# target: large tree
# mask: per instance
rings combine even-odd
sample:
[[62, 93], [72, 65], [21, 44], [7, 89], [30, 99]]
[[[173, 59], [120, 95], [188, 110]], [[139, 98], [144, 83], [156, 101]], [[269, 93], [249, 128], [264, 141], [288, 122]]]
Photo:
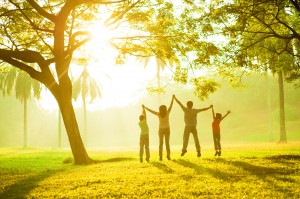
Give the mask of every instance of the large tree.
[[[95, 18], [91, 11], [98, 12], [95, 6], [102, 5], [113, 5], [118, 11], [113, 13], [112, 19], [118, 19], [135, 4], [135, 2], [125, 1], [88, 1], [77, 0], [67, 1], [45, 1], [37, 3], [35, 0], [19, 1], [10, 0], [2, 3], [0, 19], [1, 26], [0, 59], [5, 62], [24, 71], [47, 87], [53, 95], [58, 103], [61, 112], [74, 158], [76, 164], [88, 164], [94, 162], [88, 155], [81, 139], [72, 102], [72, 84], [69, 75], [69, 71], [74, 51], [84, 44], [89, 40], [89, 36], [88, 32], [82, 31], [91, 19]], [[54, 65], [55, 73], [53, 74], [50, 69], [50, 65]], [[33, 63], [36, 67], [32, 67]]]
[[[127, 27], [123, 35], [113, 40], [112, 45], [121, 52], [116, 61], [120, 62], [125, 59], [128, 54], [141, 57], [149, 57], [154, 56], [170, 67], [175, 67], [180, 73], [175, 73], [175, 79], [187, 83], [185, 72], [189, 67], [194, 74], [193, 69], [200, 68], [205, 65], [210, 65], [210, 55], [218, 55], [218, 48], [213, 44], [200, 37], [199, 28], [205, 29], [200, 23], [194, 23], [194, 16], [189, 14], [189, 10], [193, 8], [189, 1], [183, 2], [176, 2], [165, 0], [106, 0], [47, 0], [43, 1], [25, 0], [20, 1], [14, 0], [6, 0], [0, 9], [0, 60], [15, 67], [27, 73], [34, 79], [45, 85], [55, 97], [60, 109], [74, 158], [76, 164], [89, 164], [95, 162], [88, 155], [81, 138], [72, 102], [72, 83], [69, 75], [70, 65], [77, 50], [90, 40], [90, 35], [86, 30], [88, 26], [96, 20], [101, 20], [107, 26], [114, 28]], [[196, 93], [200, 93], [198, 97], [214, 91], [217, 85], [195, 75], [189, 81], [197, 86]], [[54, 73], [49, 69], [54, 66]], [[201, 9], [205, 9], [204, 3]]]

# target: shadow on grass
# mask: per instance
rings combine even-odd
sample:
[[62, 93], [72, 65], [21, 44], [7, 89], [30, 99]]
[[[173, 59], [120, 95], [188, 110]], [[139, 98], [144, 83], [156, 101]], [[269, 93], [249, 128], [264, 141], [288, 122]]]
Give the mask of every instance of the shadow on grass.
[[274, 156], [269, 156], [265, 157], [265, 159], [270, 160], [275, 163], [283, 164], [284, 165], [288, 166], [292, 166], [296, 164], [296, 162], [300, 161], [300, 155], [272, 155]]
[[[256, 176], [259, 179], [271, 185], [275, 190], [283, 193], [287, 196], [292, 197], [294, 197], [293, 192], [294, 191], [286, 186], [282, 186], [282, 183], [283, 182], [289, 182], [294, 183], [293, 180], [287, 178], [285, 177], [295, 173], [297, 169], [289, 167], [281, 168], [283, 167], [278, 167], [274, 168], [265, 166], [261, 166], [253, 165], [249, 163], [241, 161], [231, 161], [223, 160], [224, 163], [234, 165], [232, 166], [238, 167], [251, 174]], [[270, 179], [270, 177], [274, 179], [276, 180], [274, 180]], [[282, 182], [278, 182], [278, 181], [282, 181]]]
[[289, 175], [295, 173], [295, 171], [293, 168], [289, 168], [285, 167], [286, 168], [279, 167], [273, 168], [275, 167], [261, 166], [253, 165], [249, 163], [241, 161], [232, 161], [222, 160], [224, 163], [234, 165], [232, 166], [238, 167], [260, 178], [264, 178], [268, 176], [281, 175]]
[[187, 167], [195, 170], [198, 175], [208, 173], [210, 175], [211, 175], [216, 178], [226, 181], [231, 181], [233, 177], [234, 178], [236, 178], [237, 177], [236, 176], [223, 172], [217, 169], [213, 169], [204, 167], [200, 165], [193, 163], [189, 161], [178, 159], [180, 160], [174, 160], [174, 162], [179, 164], [185, 167]]
[[104, 163], [111, 162], [115, 162], [130, 161], [135, 159], [133, 158], [122, 158], [118, 157], [120, 158], [113, 158], [105, 160], [97, 160], [96, 163]]
[[58, 172], [60, 171], [49, 170], [47, 171], [43, 172], [36, 175], [31, 176], [17, 182], [4, 189], [4, 191], [0, 194], [0, 198], [16, 198], [20, 199], [27, 198], [27, 195], [36, 187], [38, 183]]
[[300, 155], [272, 155], [274, 156], [270, 156], [266, 157], [266, 159], [275, 160], [293, 160], [300, 161]]
[[165, 165], [165, 164], [158, 162], [151, 162], [151, 164], [157, 168], [165, 173], [171, 174], [169, 173], [174, 173], [174, 170], [173, 170]]

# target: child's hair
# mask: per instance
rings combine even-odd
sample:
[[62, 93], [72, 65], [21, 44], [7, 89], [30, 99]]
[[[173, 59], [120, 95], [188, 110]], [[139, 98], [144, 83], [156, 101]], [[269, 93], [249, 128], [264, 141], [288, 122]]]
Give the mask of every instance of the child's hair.
[[145, 119], [145, 116], [144, 115], [140, 115], [139, 118], [140, 122], [141, 121]]
[[187, 103], [187, 107], [190, 108], [194, 107], [193, 106], [193, 102], [192, 101], [188, 101]]
[[222, 118], [222, 114], [218, 113], [216, 113], [216, 119], [221, 119]]
[[165, 105], [161, 105], [159, 108], [159, 114], [161, 117], [165, 117], [167, 111], [167, 107]]

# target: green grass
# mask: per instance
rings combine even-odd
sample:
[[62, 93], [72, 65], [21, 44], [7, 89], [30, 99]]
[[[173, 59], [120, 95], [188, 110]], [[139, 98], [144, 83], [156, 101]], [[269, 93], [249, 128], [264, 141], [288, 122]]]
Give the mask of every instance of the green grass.
[[49, 149], [36, 149], [4, 148], [0, 149], [0, 198], [300, 198], [300, 142], [283, 144], [260, 144], [234, 145], [224, 144], [222, 157], [213, 157], [214, 152], [211, 145], [203, 145], [202, 157], [198, 159], [192, 145], [188, 147], [189, 151], [184, 157], [180, 157], [180, 147], [172, 147], [172, 161], [165, 160], [159, 162], [157, 152], [152, 146], [150, 163], [140, 163], [137, 150], [126, 151], [88, 150], [92, 158], [100, 160], [100, 164], [81, 166], [62, 162], [71, 157], [70, 151]]

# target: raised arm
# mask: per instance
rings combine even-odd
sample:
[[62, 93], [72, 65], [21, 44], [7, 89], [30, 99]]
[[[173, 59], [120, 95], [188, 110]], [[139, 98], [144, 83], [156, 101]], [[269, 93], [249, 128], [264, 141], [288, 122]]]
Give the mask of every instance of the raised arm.
[[205, 111], [213, 107], [213, 105], [210, 105], [209, 107], [201, 109], [196, 109], [198, 113], [199, 112]]
[[159, 113], [151, 109], [150, 109], [143, 105], [143, 108], [153, 114], [158, 115], [159, 115]]
[[212, 107], [212, 112], [213, 120], [215, 118], [215, 114], [213, 106]]
[[146, 106], [142, 105], [142, 110], [143, 108], [142, 115], [144, 115], [146, 121], [147, 117], [146, 114], [145, 107]]
[[174, 100], [174, 96], [173, 94], [171, 102], [169, 106], [168, 111], [170, 114], [173, 104]]
[[173, 97], [178, 104], [179, 104], [182, 109], [184, 109], [185, 108], [181, 102], [177, 99], [175, 95], [173, 95]]
[[223, 120], [230, 112], [230, 110], [228, 110], [226, 114], [223, 116], [221, 120]]

